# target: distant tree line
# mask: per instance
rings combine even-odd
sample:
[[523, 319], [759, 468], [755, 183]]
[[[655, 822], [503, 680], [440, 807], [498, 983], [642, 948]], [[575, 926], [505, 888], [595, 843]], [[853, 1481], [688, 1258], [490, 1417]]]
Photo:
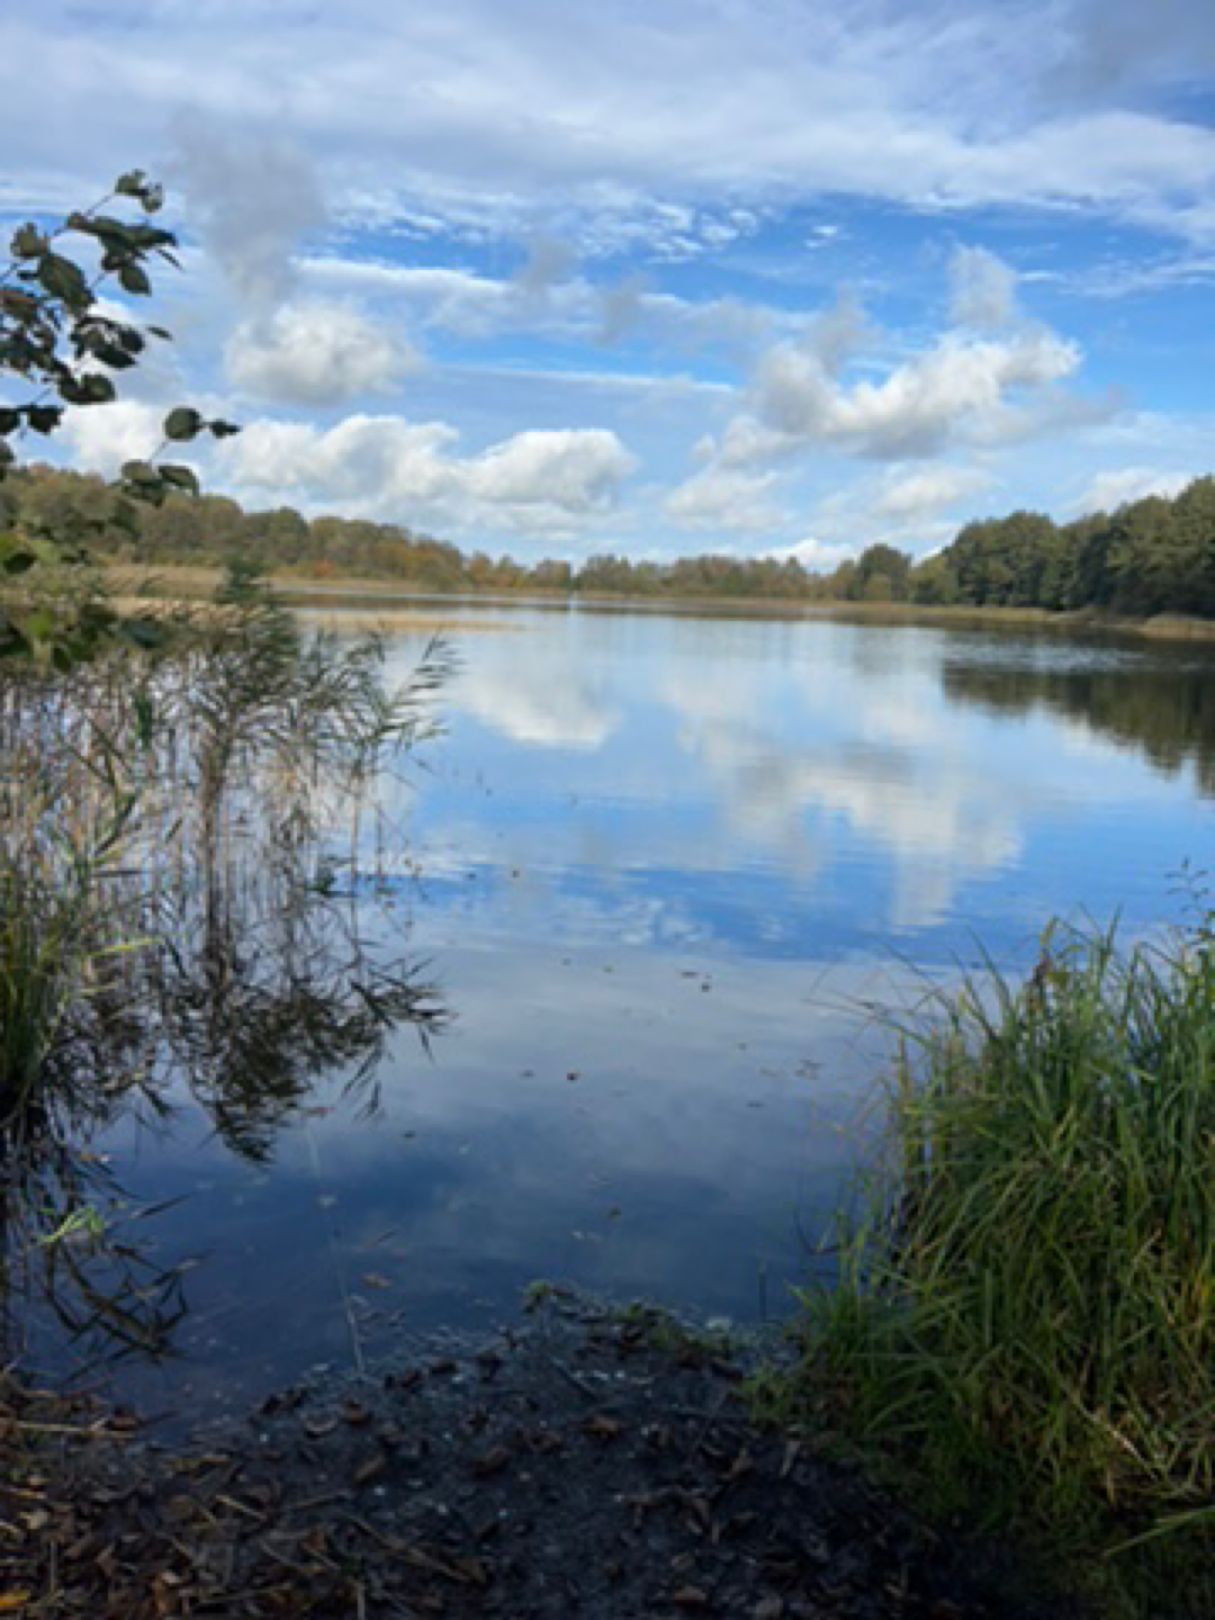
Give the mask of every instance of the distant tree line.
[[[603, 553], [577, 565], [558, 559], [525, 565], [510, 557], [468, 552], [400, 525], [328, 516], [309, 519], [290, 507], [250, 512], [225, 496], [170, 496], [157, 506], [141, 507], [133, 529], [129, 516], [100, 532], [100, 547], [113, 559], [148, 564], [248, 564], [313, 580], [341, 577], [389, 579], [423, 591], [535, 591], [636, 596], [882, 602], [1059, 610], [1095, 608], [1144, 617], [1163, 612], [1215, 616], [1215, 478], [1204, 476], [1172, 499], [1154, 496], [1063, 524], [1028, 510], [968, 523], [945, 549], [921, 561], [885, 543], [874, 544], [830, 573], [812, 573], [794, 559], [701, 555], [660, 563]], [[33, 523], [43, 532], [72, 532], [86, 516], [93, 530], [114, 494], [100, 478], [37, 464], [13, 473], [3, 488], [10, 518]]]

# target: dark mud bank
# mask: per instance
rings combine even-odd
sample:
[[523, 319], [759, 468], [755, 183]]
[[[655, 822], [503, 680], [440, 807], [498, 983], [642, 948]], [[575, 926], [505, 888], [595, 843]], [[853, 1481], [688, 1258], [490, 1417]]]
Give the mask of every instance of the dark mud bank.
[[740, 1388], [744, 1363], [643, 1316], [622, 1317], [569, 1301], [465, 1354], [428, 1358], [366, 1378], [284, 1390], [248, 1419], [164, 1448], [129, 1419], [12, 1398], [4, 1421], [0, 1612], [115, 1620], [166, 1620], [170, 1617], [533, 1617], [537, 1620], [670, 1620], [697, 1616], [747, 1619], [986, 1620], [1074, 1615], [1076, 1608], [1027, 1598], [1020, 1568], [1011, 1553], [930, 1531], [843, 1466], [822, 1460], [809, 1441], [759, 1430], [749, 1421]]

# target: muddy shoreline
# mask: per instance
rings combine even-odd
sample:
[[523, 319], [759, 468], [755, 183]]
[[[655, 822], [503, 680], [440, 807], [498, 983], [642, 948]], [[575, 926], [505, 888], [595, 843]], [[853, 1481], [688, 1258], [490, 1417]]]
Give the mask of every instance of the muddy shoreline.
[[271, 1397], [247, 1418], [197, 1431], [187, 1443], [162, 1444], [130, 1414], [10, 1392], [4, 1426], [1, 1613], [120, 1620], [169, 1620], [173, 1617], [509, 1617], [667, 1620], [694, 1615], [745, 1620], [982, 1620], [1055, 1620], [1078, 1612], [1037, 1595], [1013, 1552], [928, 1528], [806, 1437], [760, 1430], [749, 1419], [742, 1388], [752, 1353], [692, 1335], [657, 1313], [619, 1313], [573, 1298], [549, 1300], [532, 1316], [464, 1352], [417, 1358], [367, 1375], [294, 1386]]

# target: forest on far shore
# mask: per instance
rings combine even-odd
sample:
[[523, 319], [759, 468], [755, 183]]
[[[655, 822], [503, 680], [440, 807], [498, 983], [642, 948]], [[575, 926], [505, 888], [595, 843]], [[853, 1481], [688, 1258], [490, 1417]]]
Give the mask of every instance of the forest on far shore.
[[309, 519], [290, 507], [248, 512], [228, 497], [169, 495], [159, 506], [140, 506], [136, 521], [95, 527], [116, 497], [101, 477], [36, 464], [11, 474], [0, 494], [0, 529], [12, 526], [62, 540], [84, 530], [106, 560], [146, 564], [221, 565], [236, 561], [316, 580], [345, 577], [390, 580], [425, 592], [536, 591], [683, 598], [691, 597], [883, 602], [1056, 610], [1101, 609], [1136, 617], [1170, 613], [1215, 617], [1215, 476], [1197, 479], [1175, 497], [1153, 496], [1061, 524], [1029, 510], [968, 522], [947, 547], [920, 561], [885, 543], [873, 544], [829, 573], [812, 573], [795, 559], [706, 554], [661, 563], [599, 553], [578, 564], [551, 559], [528, 565], [509, 557], [470, 552], [396, 524], [329, 516]]

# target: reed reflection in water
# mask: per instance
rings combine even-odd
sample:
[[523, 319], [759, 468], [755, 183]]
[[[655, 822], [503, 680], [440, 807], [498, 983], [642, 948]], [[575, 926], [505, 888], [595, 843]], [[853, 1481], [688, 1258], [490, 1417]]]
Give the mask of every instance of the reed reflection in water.
[[[442, 649], [430, 648], [397, 691], [383, 684], [381, 647], [305, 637], [270, 599], [255, 591], [221, 618], [183, 623], [161, 658], [122, 653], [62, 675], [12, 667], [0, 687], [4, 775], [0, 790], [0, 992], [3, 996], [0, 1090], [4, 1317], [7, 1359], [26, 1360], [67, 1335], [84, 1362], [109, 1351], [167, 1354], [186, 1307], [184, 1263], [160, 1264], [147, 1216], [165, 1213], [182, 1195], [132, 1202], [122, 1172], [100, 1145], [121, 1121], [136, 1120], [145, 1132], [170, 1133], [183, 1098], [202, 1111], [224, 1148], [247, 1162], [267, 1163], [277, 1133], [306, 1106], [318, 1083], [340, 1072], [345, 1095], [374, 1110], [377, 1062], [391, 1031], [407, 1023], [426, 1041], [444, 1025], [443, 1005], [415, 967], [400, 928], [370, 927], [376, 918], [350, 895], [377, 783], [391, 778], [430, 724], [430, 701], [447, 668]], [[392, 829], [374, 816], [374, 846], [383, 849]]]

